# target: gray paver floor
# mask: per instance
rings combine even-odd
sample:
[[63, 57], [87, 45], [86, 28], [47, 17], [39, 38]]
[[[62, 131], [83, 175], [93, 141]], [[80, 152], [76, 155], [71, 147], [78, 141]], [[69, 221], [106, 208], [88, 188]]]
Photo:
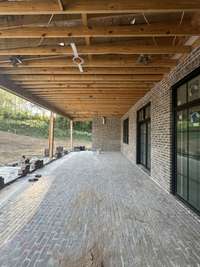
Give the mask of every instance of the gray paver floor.
[[146, 266], [154, 267], [165, 266], [200, 266], [200, 223], [187, 212], [174, 197], [168, 194], [161, 189], [141, 171], [135, 167], [119, 153], [105, 153], [98, 155], [92, 152], [81, 152], [68, 155], [64, 158], [45, 167], [41, 172], [44, 176], [37, 182], [25, 187], [2, 204], [0, 212], [0, 266], [14, 267], [31, 266], [44, 267], [48, 266], [79, 267], [135, 267]]

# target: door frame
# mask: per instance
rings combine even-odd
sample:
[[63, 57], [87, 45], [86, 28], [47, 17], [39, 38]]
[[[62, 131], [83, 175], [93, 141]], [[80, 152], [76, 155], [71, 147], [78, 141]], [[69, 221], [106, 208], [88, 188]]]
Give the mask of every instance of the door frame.
[[[171, 173], [170, 190], [171, 194], [173, 194], [176, 198], [180, 200], [188, 207], [198, 215], [200, 216], [200, 211], [199, 211], [189, 203], [180, 196], [177, 193], [177, 130], [176, 126], [177, 122], [177, 111], [179, 110], [176, 105], [177, 101], [177, 88], [186, 83], [197, 76], [200, 75], [200, 66], [193, 71], [175, 84], [171, 87], [172, 105], [171, 109], [172, 113], [171, 137], [171, 166]], [[200, 104], [200, 100], [198, 99], [194, 101], [193, 100], [193, 104], [188, 104], [182, 105], [186, 108], [194, 106]]]
[[[149, 106], [151, 111], [151, 103], [149, 102], [137, 111], [137, 134], [136, 139], [137, 137], [136, 148], [136, 162], [137, 164], [141, 164], [146, 170], [150, 172], [151, 170], [151, 168], [148, 168], [147, 164], [148, 156], [148, 128], [147, 126], [150, 121], [151, 124], [151, 115], [150, 117], [150, 118], [144, 119], [141, 123], [139, 120], [139, 112]], [[146, 151], [145, 160], [146, 164], [141, 163], [140, 158], [140, 149], [141, 151], [140, 142], [141, 137], [140, 132], [140, 127], [144, 122], [146, 125]], [[149, 113], [151, 114], [151, 112]]]

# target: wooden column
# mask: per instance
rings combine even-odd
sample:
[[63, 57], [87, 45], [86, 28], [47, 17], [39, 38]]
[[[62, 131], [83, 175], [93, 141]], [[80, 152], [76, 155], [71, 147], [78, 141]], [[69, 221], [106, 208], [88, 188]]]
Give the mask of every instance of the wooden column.
[[73, 150], [73, 120], [70, 120], [70, 148], [72, 152]]
[[54, 123], [55, 121], [54, 114], [52, 111], [50, 115], [49, 131], [49, 157], [52, 158], [53, 158], [54, 146]]

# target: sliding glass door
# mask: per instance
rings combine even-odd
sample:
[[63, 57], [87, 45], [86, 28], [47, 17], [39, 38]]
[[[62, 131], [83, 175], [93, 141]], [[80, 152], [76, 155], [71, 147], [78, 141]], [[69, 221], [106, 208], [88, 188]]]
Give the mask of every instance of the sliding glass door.
[[200, 211], [200, 74], [180, 86], [176, 90], [175, 114], [176, 122], [176, 132], [175, 130], [176, 138], [176, 155], [175, 164], [176, 168], [175, 172], [176, 172], [175, 182], [176, 194], [198, 211]]

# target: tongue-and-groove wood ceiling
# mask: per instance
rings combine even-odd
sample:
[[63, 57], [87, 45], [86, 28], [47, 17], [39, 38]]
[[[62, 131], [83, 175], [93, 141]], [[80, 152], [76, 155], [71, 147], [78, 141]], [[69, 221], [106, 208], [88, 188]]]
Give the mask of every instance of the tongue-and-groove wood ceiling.
[[[0, 1], [0, 83], [2, 87], [56, 112], [68, 116], [73, 119], [85, 119], [97, 116], [121, 116], [156, 83], [160, 81], [180, 60], [192, 50], [193, 46], [198, 45], [200, 32], [200, 0], [176, 0], [162, 0], [117, 0], [113, 1], [105, 0], [64, 0], [20, 1]], [[83, 68], [84, 72], [80, 73], [76, 64], [72, 62], [73, 55], [70, 43], [75, 43], [79, 54], [84, 60]]]

